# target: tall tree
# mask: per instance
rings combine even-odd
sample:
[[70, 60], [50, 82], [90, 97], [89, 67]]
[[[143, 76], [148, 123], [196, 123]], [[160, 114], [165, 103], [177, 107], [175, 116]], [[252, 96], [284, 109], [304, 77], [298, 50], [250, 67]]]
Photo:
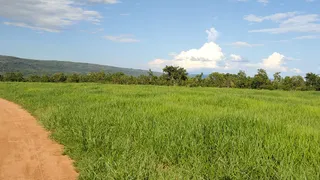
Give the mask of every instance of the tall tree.
[[305, 79], [306, 79], [306, 83], [307, 87], [309, 87], [311, 89], [316, 89], [318, 76], [316, 74], [312, 73], [307, 73]]
[[30, 75], [27, 79], [27, 81], [32, 82], [41, 82], [41, 77], [37, 75]]
[[3, 80], [6, 81], [19, 82], [23, 82], [24, 80], [23, 74], [20, 72], [7, 72], [9, 73], [5, 73], [3, 77]]
[[168, 81], [172, 81], [175, 85], [177, 83], [181, 83], [182, 81], [186, 81], [188, 78], [188, 74], [186, 70], [187, 69], [185, 69], [181, 67], [170, 66], [166, 66], [163, 70], [164, 74]]
[[149, 80], [149, 84], [156, 84], [156, 82], [158, 77], [154, 75], [153, 71], [150, 69], [149, 68], [148, 74]]
[[68, 76], [66, 81], [69, 82], [74, 82], [78, 83], [80, 80], [80, 75], [76, 73], [74, 73]]
[[305, 82], [303, 77], [299, 75], [300, 76], [292, 76], [291, 79], [292, 88], [295, 90], [304, 90], [305, 88]]
[[219, 87], [224, 87], [225, 79], [225, 78], [224, 74], [218, 72], [214, 72], [210, 74], [209, 75], [207, 78], [208, 79], [207, 82], [208, 86]]
[[276, 72], [273, 76], [274, 78], [272, 82], [272, 84], [274, 88], [275, 89], [279, 89], [280, 87], [282, 82], [282, 78], [280, 74], [282, 73], [280, 72]]
[[258, 73], [254, 76], [252, 84], [252, 87], [256, 89], [260, 89], [267, 88], [268, 85], [270, 85], [270, 81], [268, 77], [268, 75], [266, 71], [267, 70], [262, 69], [258, 69]]
[[247, 76], [245, 72], [245, 71], [240, 70], [237, 75], [237, 82], [236, 84], [238, 88], [246, 88], [248, 85], [248, 81]]
[[53, 82], [65, 82], [67, 80], [67, 76], [63, 73], [55, 73], [52, 77]]
[[282, 89], [284, 90], [288, 90], [286, 91], [291, 90], [293, 89], [292, 83], [292, 81], [291, 77], [287, 76], [283, 79], [282, 85]]

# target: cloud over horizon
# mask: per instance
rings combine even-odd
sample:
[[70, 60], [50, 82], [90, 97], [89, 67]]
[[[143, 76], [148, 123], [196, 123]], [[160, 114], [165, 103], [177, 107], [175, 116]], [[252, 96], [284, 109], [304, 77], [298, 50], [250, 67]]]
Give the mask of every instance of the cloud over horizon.
[[208, 30], [206, 30], [208, 42], [198, 49], [192, 49], [180, 52], [180, 53], [173, 56], [173, 59], [169, 60], [160, 59], [156, 59], [150, 62], [149, 61], [149, 66], [157, 68], [162, 67], [166, 65], [171, 65], [183, 67], [187, 69], [216, 68], [218, 68], [218, 63], [224, 60], [225, 56], [220, 46], [214, 42], [218, 37], [218, 32], [215, 28], [211, 28]]

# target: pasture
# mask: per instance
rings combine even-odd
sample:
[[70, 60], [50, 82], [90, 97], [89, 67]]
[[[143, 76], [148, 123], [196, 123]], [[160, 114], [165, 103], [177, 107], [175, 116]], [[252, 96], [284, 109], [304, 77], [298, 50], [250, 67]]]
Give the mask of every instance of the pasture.
[[52, 133], [52, 138], [65, 146], [65, 153], [75, 161], [75, 165], [80, 174], [80, 179], [96, 180], [101, 179], [320, 179], [320, 92], [293, 92], [239, 89], [197, 88], [157, 86], [116, 85], [94, 84], [87, 83], [73, 84], [63, 83], [59, 84], [49, 83], [0, 83], [0, 97], [19, 104], [37, 118], [40, 123]]

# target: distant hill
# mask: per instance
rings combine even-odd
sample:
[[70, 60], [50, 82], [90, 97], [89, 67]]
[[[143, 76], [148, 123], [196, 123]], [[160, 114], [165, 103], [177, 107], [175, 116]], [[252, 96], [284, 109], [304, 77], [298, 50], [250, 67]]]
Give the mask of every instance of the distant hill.
[[[148, 71], [144, 70], [127, 68], [123, 68], [103, 65], [84, 63], [74, 62], [50, 60], [39, 60], [27, 59], [9, 56], [4, 56], [0, 55], [0, 73], [13, 72], [20, 72], [27, 76], [33, 74], [41, 75], [44, 74], [53, 74], [58, 72], [62, 72], [67, 74], [76, 73], [81, 73], [81, 74], [85, 73], [103, 71], [107, 73], [111, 73], [122, 72], [127, 75], [138, 76], [143, 74], [147, 74]], [[155, 75], [159, 75], [161, 74], [156, 72]]]

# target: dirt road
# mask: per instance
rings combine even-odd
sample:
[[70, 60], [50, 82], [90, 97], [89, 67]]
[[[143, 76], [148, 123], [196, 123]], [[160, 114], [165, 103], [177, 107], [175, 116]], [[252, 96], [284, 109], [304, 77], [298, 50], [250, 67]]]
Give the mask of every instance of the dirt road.
[[44, 130], [30, 114], [15, 104], [2, 99], [0, 99], [0, 180], [72, 180], [77, 179], [78, 175], [72, 165], [72, 161], [66, 156], [62, 156], [62, 146], [54, 142], [48, 138], [49, 133]]

